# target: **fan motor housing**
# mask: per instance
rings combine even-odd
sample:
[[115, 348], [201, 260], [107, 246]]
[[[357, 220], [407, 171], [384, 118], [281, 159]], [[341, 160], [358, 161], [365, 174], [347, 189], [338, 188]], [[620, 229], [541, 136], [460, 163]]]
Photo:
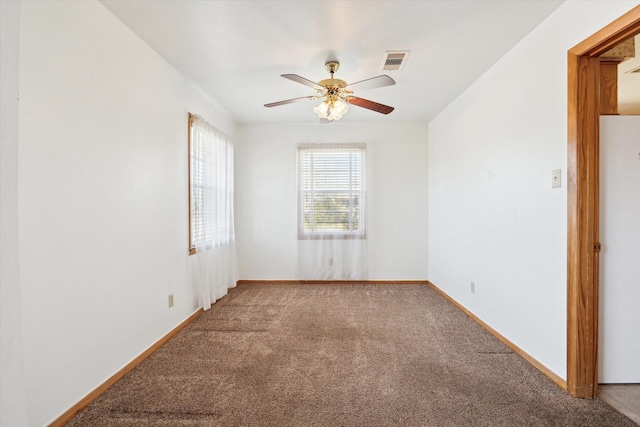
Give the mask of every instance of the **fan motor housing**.
[[338, 88], [345, 88], [347, 84], [345, 81], [339, 79], [335, 79], [331, 78], [329, 79], [325, 79], [317, 83], [331, 91], [331, 88], [337, 89]]

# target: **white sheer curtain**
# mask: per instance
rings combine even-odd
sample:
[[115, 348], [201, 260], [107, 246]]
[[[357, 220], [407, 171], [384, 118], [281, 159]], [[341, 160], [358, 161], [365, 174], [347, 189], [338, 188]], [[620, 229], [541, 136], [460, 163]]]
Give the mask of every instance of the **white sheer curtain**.
[[298, 240], [298, 275], [300, 279], [307, 280], [367, 280], [367, 239], [343, 239], [332, 236], [325, 236], [318, 239]]
[[308, 280], [365, 280], [367, 276], [367, 264], [366, 208], [366, 145], [361, 143], [345, 144], [305, 144], [298, 144], [298, 278]]
[[227, 294], [228, 288], [235, 287], [236, 277], [236, 260], [234, 226], [234, 191], [233, 144], [221, 133], [199, 116], [195, 116], [192, 123], [191, 136], [191, 180], [192, 242], [197, 252], [191, 256], [192, 275], [198, 294], [201, 307], [208, 310], [213, 302]]

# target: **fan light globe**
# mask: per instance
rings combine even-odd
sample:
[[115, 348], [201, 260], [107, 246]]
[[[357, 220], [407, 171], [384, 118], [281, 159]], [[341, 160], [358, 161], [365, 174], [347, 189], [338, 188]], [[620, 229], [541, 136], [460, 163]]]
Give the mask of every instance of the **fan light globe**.
[[347, 112], [348, 108], [347, 103], [344, 101], [339, 99], [334, 102], [331, 107], [330, 114], [326, 118], [331, 121], [338, 120]]
[[329, 111], [329, 104], [326, 100], [313, 109], [316, 114], [321, 118], [327, 118]]

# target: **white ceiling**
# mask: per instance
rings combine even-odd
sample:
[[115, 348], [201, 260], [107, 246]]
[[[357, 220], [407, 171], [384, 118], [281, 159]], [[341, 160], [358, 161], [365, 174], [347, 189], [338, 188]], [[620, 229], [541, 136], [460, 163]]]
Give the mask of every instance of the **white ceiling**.
[[311, 109], [318, 101], [307, 101], [266, 109], [264, 103], [316, 94], [312, 89], [279, 76], [286, 73], [297, 74], [316, 82], [329, 77], [323, 65], [330, 59], [338, 60], [341, 65], [335, 77], [352, 83], [382, 74], [380, 68], [386, 51], [411, 50], [404, 70], [387, 72], [398, 84], [354, 94], [396, 108], [388, 117], [353, 105], [340, 122], [427, 122], [433, 118], [521, 39], [556, 9], [564, 0], [378, 1], [291, 1], [101, 0], [106, 7], [185, 76], [212, 98], [218, 101], [237, 123], [295, 122], [300, 123], [317, 123], [318, 119]]

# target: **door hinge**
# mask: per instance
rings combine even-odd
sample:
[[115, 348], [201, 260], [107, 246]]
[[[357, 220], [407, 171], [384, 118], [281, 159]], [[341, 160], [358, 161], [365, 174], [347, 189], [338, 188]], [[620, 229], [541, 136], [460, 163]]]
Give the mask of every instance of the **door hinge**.
[[602, 243], [598, 242], [594, 244], [594, 252], [599, 253], [601, 250], [601, 244]]

